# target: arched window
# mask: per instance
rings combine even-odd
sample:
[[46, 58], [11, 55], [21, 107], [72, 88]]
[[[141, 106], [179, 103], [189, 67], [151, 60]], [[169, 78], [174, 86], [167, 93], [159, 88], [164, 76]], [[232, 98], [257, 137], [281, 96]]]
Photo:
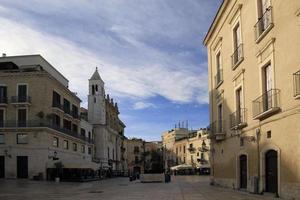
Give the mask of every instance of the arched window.
[[95, 95], [95, 88], [93, 84], [92, 87], [92, 95]]
[[95, 85], [95, 90], [97, 93], [98, 89], [98, 85]]

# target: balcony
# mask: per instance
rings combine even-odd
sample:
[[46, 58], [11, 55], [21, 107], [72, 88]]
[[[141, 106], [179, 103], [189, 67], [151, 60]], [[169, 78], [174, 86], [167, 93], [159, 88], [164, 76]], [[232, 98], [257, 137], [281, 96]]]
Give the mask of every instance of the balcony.
[[195, 153], [195, 149], [196, 150], [194, 147], [190, 147], [189, 146], [188, 151], [190, 151], [190, 153]]
[[72, 112], [72, 116], [74, 119], [78, 119], [79, 121], [79, 116], [78, 112], [72, 111], [71, 114]]
[[12, 104], [17, 105], [31, 105], [31, 97], [29, 96], [12, 96], [11, 101]]
[[244, 58], [243, 51], [243, 44], [240, 44], [235, 50], [231, 57], [232, 63], [232, 70], [233, 70], [242, 62]]
[[63, 107], [60, 103], [56, 102], [54, 102], [53, 101], [52, 108], [57, 110], [61, 112], [63, 112]]
[[232, 130], [236, 130], [241, 129], [247, 126], [246, 113], [246, 109], [244, 108], [242, 108], [240, 109], [235, 112], [231, 114], [230, 115], [230, 127]]
[[140, 153], [139, 149], [134, 149], [134, 154], [139, 154]]
[[272, 7], [269, 7], [258, 20], [254, 27], [255, 28], [256, 42], [257, 43], [262, 40], [262, 39], [271, 29], [274, 26], [272, 18]]
[[221, 85], [223, 81], [223, 70], [221, 69], [219, 69], [216, 74], [214, 78], [215, 80], [215, 86], [216, 88], [220, 86], [218, 85]]
[[0, 125], [1, 129], [12, 128], [49, 128], [74, 137], [82, 140], [91, 144], [93, 144], [94, 143], [93, 139], [83, 136], [80, 135], [76, 132], [63, 128], [51, 123], [51, 121], [43, 120], [36, 120], [22, 121], [18, 121], [13, 120], [9, 121], [1, 122]]
[[1, 95], [0, 100], [0, 106], [7, 106], [8, 100], [8, 98], [6, 97], [2, 97]]
[[209, 151], [209, 147], [205, 145], [203, 145], [197, 149], [201, 152], [208, 152]]
[[224, 140], [226, 137], [226, 121], [224, 120], [218, 120], [214, 122], [210, 125], [210, 129], [211, 133], [209, 134], [211, 134], [209, 138], [212, 139], [216, 139], [214, 140], [220, 141]]
[[271, 89], [253, 101], [253, 118], [256, 119], [262, 120], [280, 111], [280, 104], [279, 100], [280, 96], [280, 90], [276, 89]]
[[300, 69], [299, 71], [293, 74], [294, 86], [294, 96], [297, 100], [298, 99], [300, 98]]

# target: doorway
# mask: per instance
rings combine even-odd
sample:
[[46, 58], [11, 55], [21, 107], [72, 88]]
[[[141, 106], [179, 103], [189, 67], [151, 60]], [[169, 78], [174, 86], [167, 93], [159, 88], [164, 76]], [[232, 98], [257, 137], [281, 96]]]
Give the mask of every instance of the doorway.
[[240, 163], [240, 188], [243, 189], [247, 189], [247, 156], [245, 155], [241, 155], [239, 159]]
[[28, 178], [28, 157], [26, 156], [17, 156], [17, 178]]
[[279, 192], [278, 191], [278, 156], [277, 151], [273, 150], [270, 150], [266, 152], [265, 161], [265, 166], [266, 184], [266, 192], [275, 193]]
[[0, 156], [0, 178], [5, 178], [5, 157], [4, 156]]

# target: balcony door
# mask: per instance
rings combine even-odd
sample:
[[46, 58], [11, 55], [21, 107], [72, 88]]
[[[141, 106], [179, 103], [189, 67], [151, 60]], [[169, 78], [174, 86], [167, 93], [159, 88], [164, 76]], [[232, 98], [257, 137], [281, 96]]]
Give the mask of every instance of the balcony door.
[[18, 102], [26, 102], [27, 96], [27, 85], [18, 85]]
[[240, 86], [240, 88], [236, 90], [236, 121], [237, 123], [235, 124], [239, 124], [242, 123], [242, 114], [243, 102], [242, 89]]
[[223, 128], [223, 122], [222, 124], [223, 118], [223, 106], [224, 105], [220, 104], [218, 106], [218, 124], [217, 122], [218, 128], [217, 130], [220, 134], [222, 132]]
[[27, 110], [25, 109], [18, 109], [18, 127], [26, 127], [27, 115]]
[[0, 127], [3, 127], [4, 125], [4, 110], [2, 109], [0, 109]]
[[267, 13], [268, 10], [271, 5], [270, 2], [270, 0], [258, 0], [258, 17], [259, 19], [257, 20], [261, 20], [260, 27], [261, 32], [263, 32], [267, 28], [270, 23], [270, 17], [271, 17], [269, 13]]
[[271, 64], [269, 64], [263, 68], [263, 111], [265, 111], [269, 110], [272, 106], [272, 85], [273, 83], [271, 69]]
[[0, 86], [0, 103], [7, 103], [7, 87], [5, 86]]

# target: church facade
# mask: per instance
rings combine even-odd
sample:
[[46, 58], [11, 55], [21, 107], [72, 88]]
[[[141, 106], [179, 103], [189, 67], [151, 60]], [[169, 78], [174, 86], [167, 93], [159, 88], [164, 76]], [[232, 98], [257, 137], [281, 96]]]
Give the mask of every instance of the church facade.
[[88, 110], [88, 122], [93, 125], [93, 129], [95, 140], [95, 147], [94, 151], [95, 161], [100, 164], [100, 170], [107, 171], [115, 175], [119, 175], [119, 173], [124, 172], [124, 156], [123, 145], [125, 136], [124, 135], [124, 130], [125, 126], [123, 122], [119, 119], [119, 111], [117, 103], [107, 94], [105, 94], [104, 82], [101, 78], [99, 74], [97, 69], [89, 80]]

